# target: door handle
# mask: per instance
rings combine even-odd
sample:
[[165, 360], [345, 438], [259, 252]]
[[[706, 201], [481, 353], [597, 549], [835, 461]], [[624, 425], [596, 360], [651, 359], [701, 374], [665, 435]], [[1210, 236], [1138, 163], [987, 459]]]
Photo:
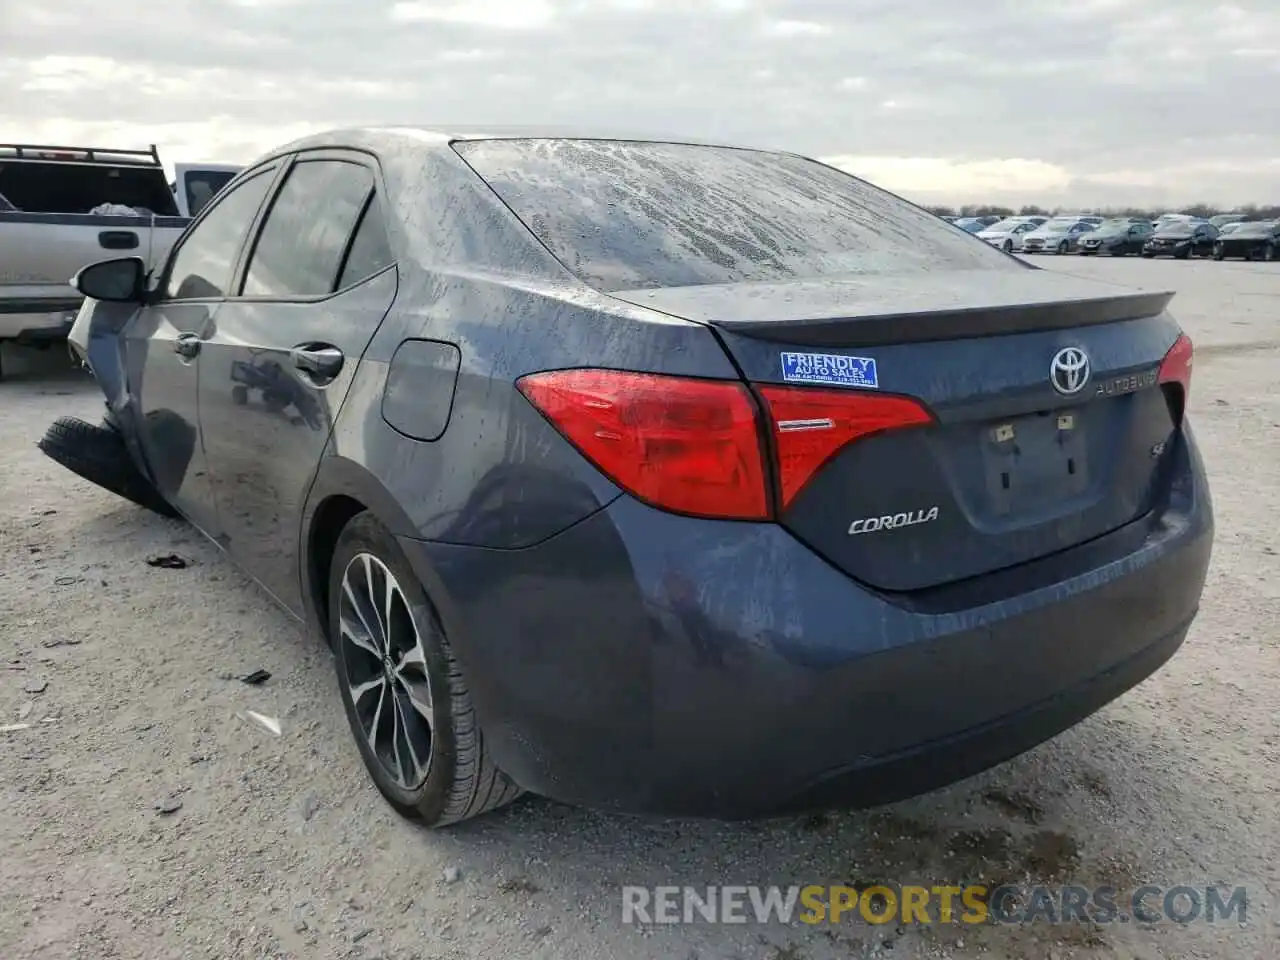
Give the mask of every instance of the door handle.
[[185, 333], [180, 335], [174, 340], [173, 347], [176, 353], [186, 359], [190, 359], [196, 357], [200, 351], [202, 342], [196, 334], [189, 333]]
[[98, 235], [99, 244], [103, 249], [115, 250], [136, 249], [139, 245], [139, 238], [137, 232], [126, 230], [115, 230], [113, 231], [101, 231]]
[[345, 361], [345, 356], [339, 348], [328, 344], [308, 343], [291, 348], [290, 356], [295, 367], [317, 379], [329, 380], [335, 377], [341, 370]]

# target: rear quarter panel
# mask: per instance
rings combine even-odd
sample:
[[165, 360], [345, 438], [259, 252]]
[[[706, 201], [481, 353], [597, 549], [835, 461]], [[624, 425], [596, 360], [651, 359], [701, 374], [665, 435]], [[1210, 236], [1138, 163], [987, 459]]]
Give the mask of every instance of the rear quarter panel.
[[[410, 267], [403, 271], [398, 301], [364, 356], [333, 434], [328, 455], [358, 463], [401, 508], [404, 527], [393, 532], [414, 538], [506, 549], [525, 547], [552, 536], [614, 500], [621, 491], [586, 461], [519, 392], [514, 382], [522, 375], [543, 370], [590, 366], [734, 379], [736, 372], [708, 328], [630, 307], [605, 309], [604, 298], [553, 289], [537, 290], [496, 279], [442, 274]], [[407, 338], [431, 339], [456, 344], [461, 359], [445, 432], [435, 441], [416, 440], [398, 432], [383, 418], [382, 401], [391, 360], [397, 347]]]

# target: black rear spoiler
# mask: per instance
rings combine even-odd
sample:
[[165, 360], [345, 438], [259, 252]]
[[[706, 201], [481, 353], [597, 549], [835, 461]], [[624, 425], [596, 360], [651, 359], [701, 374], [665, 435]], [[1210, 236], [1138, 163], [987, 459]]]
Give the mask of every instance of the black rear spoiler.
[[743, 320], [727, 318], [714, 320], [715, 327], [755, 339], [798, 345], [844, 347], [877, 346], [908, 342], [938, 341], [1083, 327], [1154, 316], [1164, 312], [1175, 293], [1163, 292], [1129, 292], [1113, 296], [1035, 303], [963, 307], [895, 313], [890, 312], [847, 317], [788, 320]]

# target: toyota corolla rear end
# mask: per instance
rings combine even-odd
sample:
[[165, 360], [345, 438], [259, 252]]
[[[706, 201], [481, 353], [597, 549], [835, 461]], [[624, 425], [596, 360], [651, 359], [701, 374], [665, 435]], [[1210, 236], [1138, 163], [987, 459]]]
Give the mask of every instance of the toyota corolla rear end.
[[630, 811], [739, 817], [815, 805], [875, 805], [955, 781], [1022, 752], [1081, 720], [1150, 675], [1178, 649], [1197, 610], [1212, 546], [1213, 519], [1204, 470], [1185, 414], [1193, 347], [1166, 310], [1170, 294], [1138, 293], [1028, 268], [864, 183], [796, 157], [665, 144], [586, 144], [463, 143], [459, 152], [563, 264], [616, 302], [705, 327], [731, 361], [737, 376], [680, 376], [567, 362], [520, 378], [515, 389], [584, 460], [622, 492], [607, 506], [533, 548], [478, 553], [440, 548], [430, 560], [473, 638], [463, 658], [482, 723], [502, 767], [528, 789], [565, 800]]

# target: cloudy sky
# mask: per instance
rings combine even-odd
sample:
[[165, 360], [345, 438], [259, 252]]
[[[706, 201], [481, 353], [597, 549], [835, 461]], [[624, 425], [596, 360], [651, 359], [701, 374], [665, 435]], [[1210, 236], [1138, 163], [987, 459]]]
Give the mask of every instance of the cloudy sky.
[[349, 124], [551, 124], [693, 136], [792, 149], [822, 157], [920, 202], [1001, 202], [1079, 205], [1280, 202], [1280, 0], [632, 0], [0, 0], [0, 140], [129, 147], [158, 143], [166, 160], [247, 161], [265, 149], [316, 129]]

